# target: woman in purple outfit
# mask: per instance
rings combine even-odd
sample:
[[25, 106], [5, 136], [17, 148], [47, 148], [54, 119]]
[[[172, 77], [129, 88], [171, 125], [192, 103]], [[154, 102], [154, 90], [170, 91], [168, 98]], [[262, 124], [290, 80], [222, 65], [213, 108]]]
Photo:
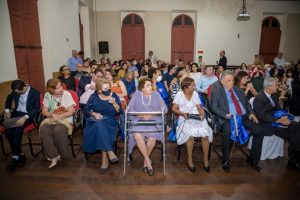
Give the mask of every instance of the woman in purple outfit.
[[[143, 171], [152, 177], [154, 171], [152, 165], [149, 155], [150, 156], [155, 146], [157, 140], [162, 141], [163, 137], [162, 132], [162, 125], [135, 125], [131, 127], [129, 138], [129, 153], [131, 153], [136, 143], [138, 148], [142, 154], [144, 158], [144, 162]], [[152, 90], [153, 87], [152, 80], [148, 78], [142, 78], [139, 82], [138, 87], [138, 91], [135, 92], [128, 106], [129, 108], [129, 112], [161, 112], [162, 108], [167, 112], [167, 108], [163, 100], [158, 92]], [[157, 121], [161, 121], [161, 115], [142, 114], [144, 115], [135, 115], [130, 117], [131, 122], [136, 122], [141, 120], [145, 121], [152, 120]]]

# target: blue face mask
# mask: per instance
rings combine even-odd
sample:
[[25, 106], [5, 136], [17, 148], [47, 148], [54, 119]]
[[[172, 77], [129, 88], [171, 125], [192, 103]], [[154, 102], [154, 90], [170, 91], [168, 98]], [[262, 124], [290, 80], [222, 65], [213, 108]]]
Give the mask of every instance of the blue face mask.
[[165, 69], [163, 70], [163, 74], [165, 74], [169, 72], [167, 71], [169, 70]]
[[102, 91], [102, 94], [105, 96], [109, 96], [111, 93], [111, 89], [109, 89], [105, 91]]

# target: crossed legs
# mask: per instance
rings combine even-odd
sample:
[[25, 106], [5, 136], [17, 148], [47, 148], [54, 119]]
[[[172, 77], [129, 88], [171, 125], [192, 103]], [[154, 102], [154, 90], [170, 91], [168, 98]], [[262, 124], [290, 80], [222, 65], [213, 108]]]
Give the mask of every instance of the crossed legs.
[[144, 166], [148, 168], [148, 170], [151, 169], [153, 169], [152, 164], [150, 158], [150, 156], [154, 148], [156, 143], [156, 139], [154, 138], [148, 138], [146, 143], [145, 141], [145, 137], [141, 134], [139, 133], [135, 133], [134, 136], [135, 139], [137, 144], [138, 148], [140, 151], [144, 158]]

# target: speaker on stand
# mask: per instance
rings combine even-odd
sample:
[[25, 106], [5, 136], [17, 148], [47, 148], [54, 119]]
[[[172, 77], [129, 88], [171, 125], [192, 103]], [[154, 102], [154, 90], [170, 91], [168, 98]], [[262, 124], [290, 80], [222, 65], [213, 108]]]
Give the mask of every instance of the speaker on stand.
[[99, 43], [98, 41], [99, 50], [99, 54], [102, 54], [103, 59], [105, 56], [105, 54], [109, 54], [109, 48], [108, 41], [100, 41]]

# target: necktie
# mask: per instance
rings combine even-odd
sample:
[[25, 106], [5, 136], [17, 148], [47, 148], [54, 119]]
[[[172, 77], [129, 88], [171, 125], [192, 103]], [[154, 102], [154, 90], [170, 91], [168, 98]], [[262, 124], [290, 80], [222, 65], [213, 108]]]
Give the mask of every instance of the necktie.
[[273, 107], [275, 107], [274, 101], [272, 100], [271, 96], [268, 96], [269, 99]]
[[238, 101], [233, 92], [233, 89], [230, 89], [229, 91], [233, 102], [236, 109], [238, 115], [242, 115], [242, 111]]

